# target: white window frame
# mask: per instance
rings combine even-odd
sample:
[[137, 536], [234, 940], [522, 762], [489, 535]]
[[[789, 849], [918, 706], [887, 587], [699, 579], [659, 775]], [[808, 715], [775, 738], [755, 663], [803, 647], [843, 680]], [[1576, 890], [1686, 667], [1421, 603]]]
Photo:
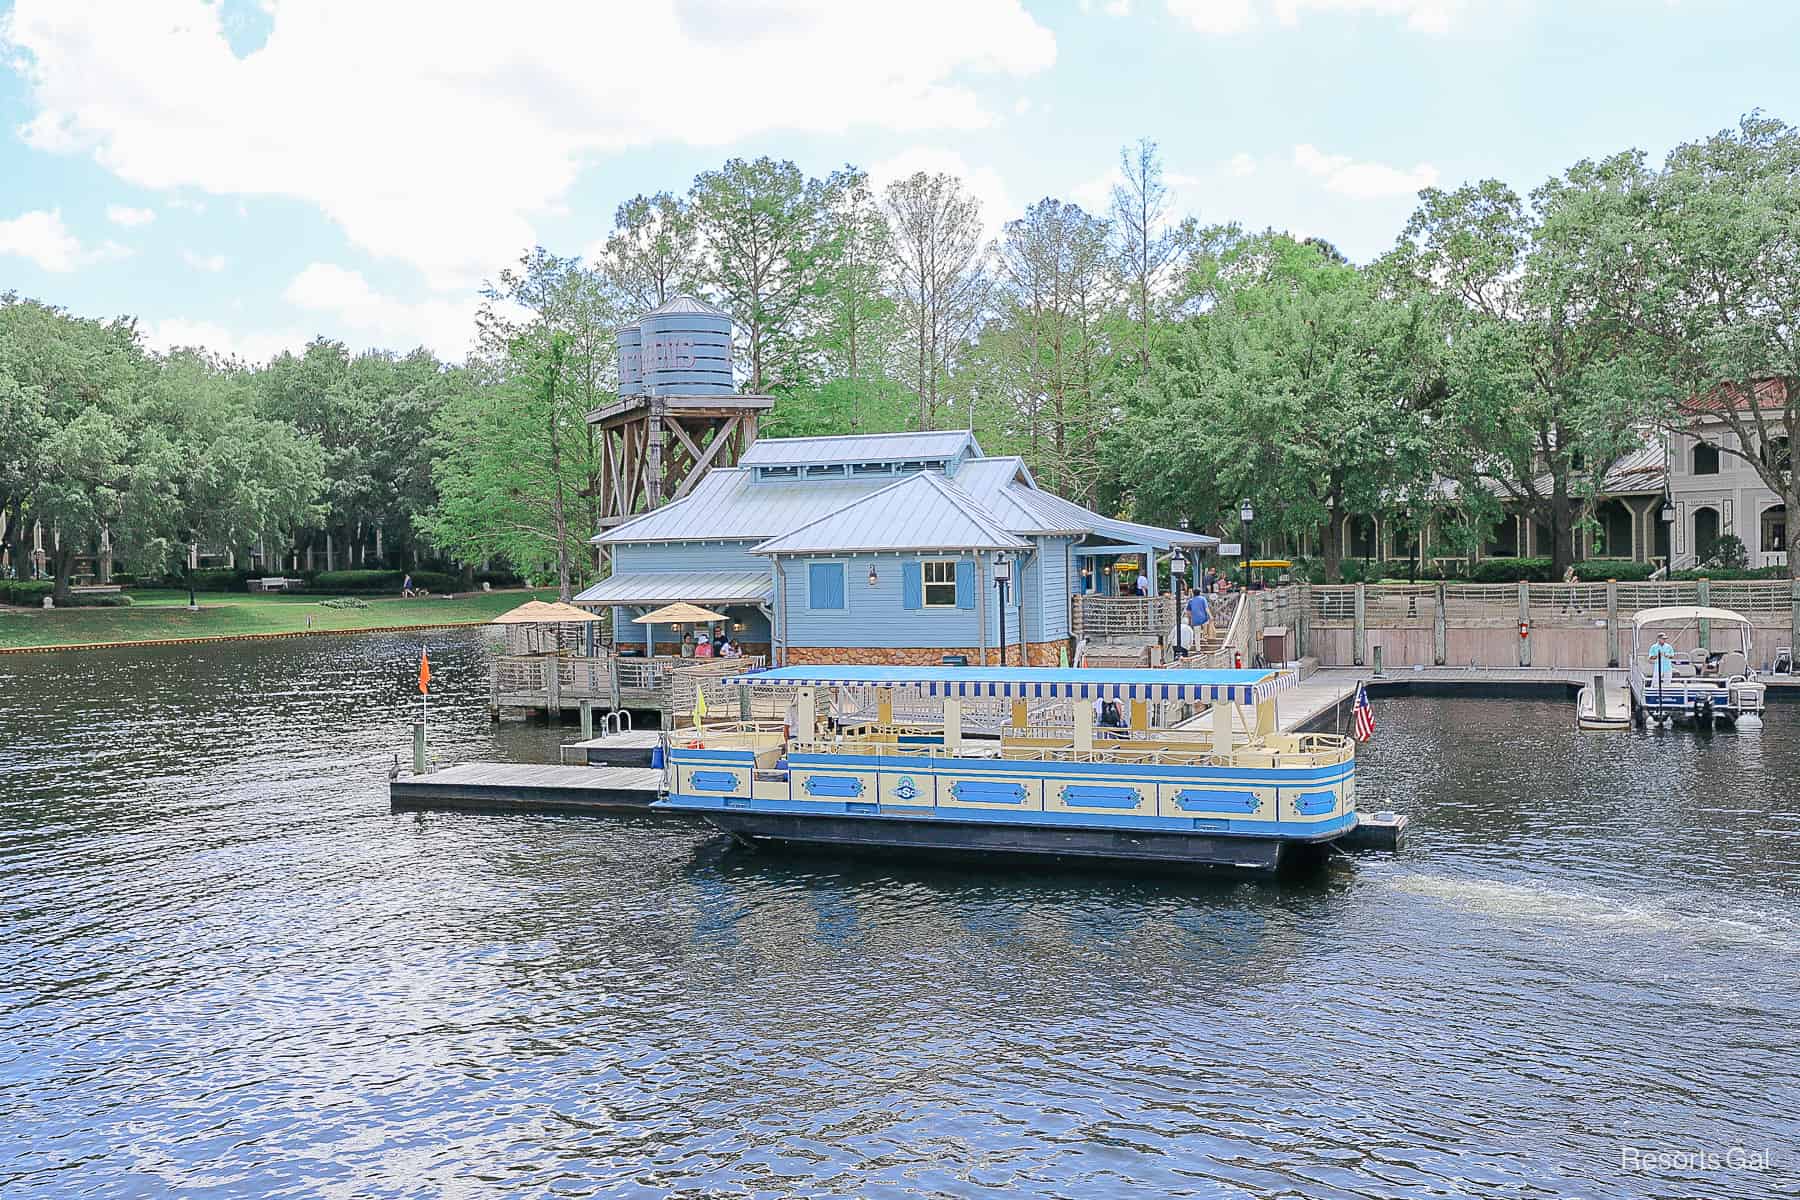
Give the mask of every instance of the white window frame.
[[[921, 559], [921, 607], [925, 609], [954, 609], [958, 607], [957, 576], [958, 559]], [[931, 590], [934, 586], [940, 588], [948, 586], [950, 597], [949, 603], [934, 603], [931, 599]], [[932, 580], [930, 576], [931, 569], [935, 566], [949, 568], [949, 576], [947, 580]]]

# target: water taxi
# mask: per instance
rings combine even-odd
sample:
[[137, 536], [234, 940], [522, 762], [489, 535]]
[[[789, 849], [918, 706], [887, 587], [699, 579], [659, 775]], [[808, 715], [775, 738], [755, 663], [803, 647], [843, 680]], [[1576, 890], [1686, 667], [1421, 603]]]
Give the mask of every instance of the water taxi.
[[[1653, 723], [1660, 727], [1677, 721], [1707, 727], [1719, 722], [1733, 725], [1746, 720], [1761, 721], [1766, 692], [1753, 667], [1753, 625], [1747, 618], [1729, 609], [1695, 606], [1673, 606], [1642, 610], [1633, 619], [1630, 680], [1631, 708], [1634, 721], [1641, 727]], [[1669, 649], [1652, 651], [1661, 643]]]
[[[1358, 829], [1354, 742], [1342, 736], [1277, 732], [1277, 695], [1294, 682], [1293, 672], [1243, 670], [885, 667], [782, 667], [738, 676], [742, 708], [785, 712], [782, 721], [699, 722], [663, 738], [664, 807], [692, 810], [742, 841], [838, 850], [912, 851], [951, 856], [1114, 861], [1269, 872], [1294, 862], [1315, 861]], [[1404, 820], [1385, 813], [1369, 825], [1389, 829], [1395, 845]], [[1208, 711], [1210, 728], [1194, 728]]]

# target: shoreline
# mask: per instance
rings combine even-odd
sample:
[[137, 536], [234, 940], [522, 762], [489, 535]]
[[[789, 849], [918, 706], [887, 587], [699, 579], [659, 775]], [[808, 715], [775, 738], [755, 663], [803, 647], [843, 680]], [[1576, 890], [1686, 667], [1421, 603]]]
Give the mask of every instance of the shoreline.
[[265, 640], [327, 636], [347, 636], [376, 633], [389, 633], [480, 626], [490, 624], [489, 620], [458, 621], [337, 629], [319, 629], [203, 635], [187, 637], [39, 645], [16, 647], [0, 647], [0, 655], [101, 650], [149, 646], [187, 645], [250, 640]]

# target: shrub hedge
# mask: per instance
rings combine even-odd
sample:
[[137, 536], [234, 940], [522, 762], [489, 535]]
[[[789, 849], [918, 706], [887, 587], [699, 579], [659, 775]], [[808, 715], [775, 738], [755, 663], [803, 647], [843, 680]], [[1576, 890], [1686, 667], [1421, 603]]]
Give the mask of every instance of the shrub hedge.
[[1656, 568], [1654, 563], [1621, 560], [1587, 560], [1573, 564], [1577, 579], [1586, 582], [1603, 582], [1609, 580], [1628, 582], [1647, 581]]
[[1490, 583], [1529, 581], [1534, 582], [1549, 582], [1552, 562], [1549, 557], [1488, 558], [1473, 565], [1469, 575], [1471, 582]]
[[[38, 581], [0, 581], [0, 602], [28, 607], [41, 607], [43, 598], [52, 594], [55, 581]], [[66, 608], [89, 607], [125, 607], [133, 604], [129, 595], [122, 593], [71, 594], [57, 605]]]
[[[408, 572], [400, 570], [370, 569], [322, 572], [313, 577], [309, 586], [315, 591], [341, 593], [398, 593]], [[434, 571], [420, 570], [411, 573], [415, 588], [437, 593], [456, 591], [456, 579], [448, 574]]]

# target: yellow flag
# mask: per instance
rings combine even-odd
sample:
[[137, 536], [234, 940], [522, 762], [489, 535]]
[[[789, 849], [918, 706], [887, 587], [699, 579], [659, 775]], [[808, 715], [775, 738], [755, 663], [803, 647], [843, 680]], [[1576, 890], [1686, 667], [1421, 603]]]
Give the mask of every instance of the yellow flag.
[[707, 715], [708, 708], [703, 685], [697, 685], [695, 699], [692, 712], [696, 722]]

